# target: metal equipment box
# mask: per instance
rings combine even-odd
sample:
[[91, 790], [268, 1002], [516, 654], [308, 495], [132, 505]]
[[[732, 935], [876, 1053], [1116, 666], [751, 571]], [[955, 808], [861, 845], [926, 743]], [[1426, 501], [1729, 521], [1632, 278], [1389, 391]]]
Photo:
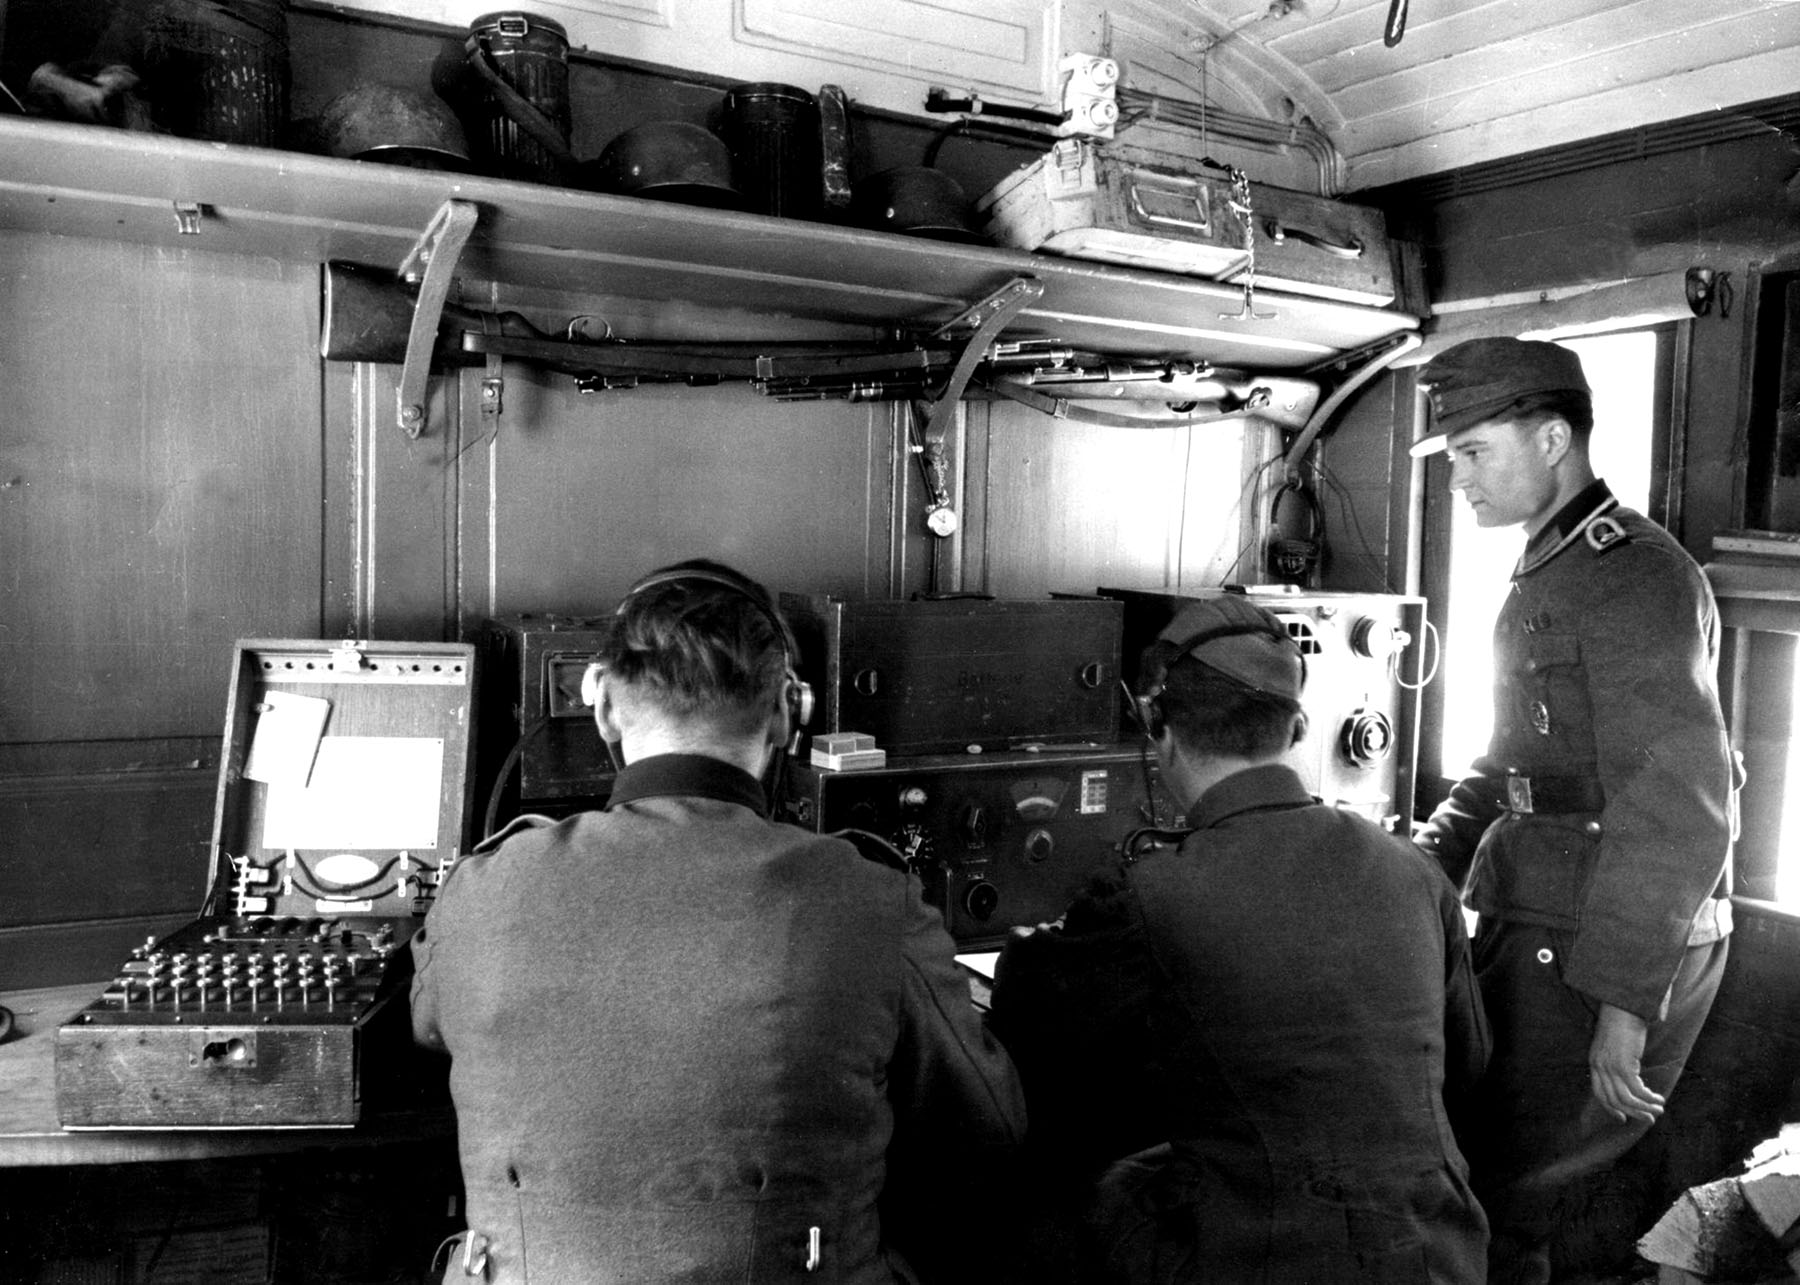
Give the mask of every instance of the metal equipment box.
[[[1000, 182], [975, 203], [985, 233], [998, 245], [1228, 281], [1240, 281], [1251, 267], [1243, 220], [1233, 205], [1232, 185], [1226, 176], [1185, 172], [1123, 160], [1084, 140], [1069, 139]], [[1395, 269], [1383, 214], [1376, 209], [1262, 184], [1249, 184], [1256, 285], [1262, 288], [1381, 307], [1396, 300]]]
[[[1299, 644], [1307, 666], [1303, 702], [1309, 725], [1307, 735], [1287, 756], [1311, 792], [1329, 804], [1356, 811], [1392, 831], [1408, 835], [1414, 807], [1422, 666], [1426, 657], [1424, 599], [1408, 596], [1299, 590], [1289, 593], [1272, 588], [1248, 590], [1247, 597], [1277, 616]], [[1123, 602], [1127, 682], [1137, 691], [1141, 653], [1187, 603], [1229, 591], [1225, 589], [1171, 593], [1104, 588], [1100, 592]]]
[[67, 1129], [346, 1128], [359, 1120], [370, 1075], [385, 1053], [411, 1054], [405, 1011], [411, 959], [406, 947], [467, 837], [475, 649], [463, 644], [251, 639], [235, 647], [214, 819], [209, 890], [199, 918], [135, 951], [98, 996], [56, 1032], [55, 1077], [58, 1115]]
[[782, 594], [780, 604], [801, 649], [801, 673], [814, 687], [819, 706], [811, 732], [866, 732], [891, 756], [1042, 744], [1093, 747], [1117, 742], [1122, 608], [1117, 602], [1097, 597], [1026, 599], [963, 598], [892, 600], [848, 600], [819, 595]]
[[780, 810], [784, 819], [825, 834], [852, 827], [877, 834], [898, 848], [924, 882], [927, 900], [943, 911], [947, 927], [961, 950], [998, 948], [1010, 928], [1057, 919], [1089, 876], [1115, 860], [1125, 837], [1140, 826], [1178, 824], [1174, 802], [1160, 786], [1155, 762], [1147, 747], [1113, 747], [1099, 751], [1024, 751], [915, 757], [874, 769], [835, 771], [798, 764], [790, 766]]

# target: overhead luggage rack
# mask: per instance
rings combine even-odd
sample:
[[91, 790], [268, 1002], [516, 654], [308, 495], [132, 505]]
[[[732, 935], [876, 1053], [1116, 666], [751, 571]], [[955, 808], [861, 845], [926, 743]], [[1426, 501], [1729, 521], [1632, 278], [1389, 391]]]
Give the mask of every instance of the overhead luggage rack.
[[0, 228], [291, 260], [402, 264], [450, 200], [474, 205], [479, 217], [459, 258], [459, 279], [608, 297], [680, 301], [729, 309], [739, 327], [766, 324], [774, 334], [792, 318], [862, 328], [935, 329], [1021, 276], [1041, 282], [1043, 292], [1008, 323], [1007, 338], [1045, 338], [1107, 353], [1179, 357], [1254, 370], [1300, 370], [1417, 327], [1418, 318], [1395, 309], [1260, 291], [1257, 318], [1237, 318], [1242, 291], [1230, 284], [989, 247], [959, 245], [888, 233], [524, 183], [30, 119], [0, 118]]

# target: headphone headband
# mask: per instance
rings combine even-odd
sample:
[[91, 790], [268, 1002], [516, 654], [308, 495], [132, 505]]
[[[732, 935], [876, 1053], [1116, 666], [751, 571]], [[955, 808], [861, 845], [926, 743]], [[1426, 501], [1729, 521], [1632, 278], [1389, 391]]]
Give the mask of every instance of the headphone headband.
[[[717, 585], [729, 590], [756, 608], [774, 632], [783, 653], [784, 680], [789, 689], [789, 709], [796, 728], [807, 726], [813, 712], [814, 696], [810, 685], [800, 679], [797, 672], [799, 649], [790, 627], [764, 592], [749, 579], [729, 570], [704, 567], [675, 567], [652, 572], [633, 585], [615, 607], [615, 618], [623, 615], [636, 597], [664, 585], [688, 582]], [[598, 698], [599, 665], [590, 665], [583, 681], [583, 699], [591, 706]]]

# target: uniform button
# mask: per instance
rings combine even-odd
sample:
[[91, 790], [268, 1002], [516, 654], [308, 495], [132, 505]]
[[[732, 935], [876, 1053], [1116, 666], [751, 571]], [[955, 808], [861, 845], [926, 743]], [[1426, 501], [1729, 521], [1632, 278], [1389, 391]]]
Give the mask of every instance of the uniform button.
[[1603, 830], [1602, 822], [1596, 820], [1589, 820], [1584, 825], [1584, 831], [1589, 834], [1597, 836], [1601, 834]]
[[1548, 964], [1552, 962], [1554, 958], [1553, 951], [1549, 948], [1545, 947], [1538, 950], [1536, 957], [1538, 961], [1543, 964]]

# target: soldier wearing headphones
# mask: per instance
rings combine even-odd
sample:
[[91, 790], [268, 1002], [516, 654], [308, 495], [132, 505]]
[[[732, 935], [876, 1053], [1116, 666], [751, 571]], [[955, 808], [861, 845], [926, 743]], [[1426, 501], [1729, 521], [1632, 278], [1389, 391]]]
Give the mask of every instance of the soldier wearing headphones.
[[1086, 1225], [1055, 1248], [1080, 1282], [1473, 1282], [1483, 1280], [1486, 1227], [1450, 1126], [1451, 1101], [1479, 1075], [1488, 1044], [1455, 890], [1415, 848], [1359, 816], [1318, 803], [1282, 756], [1305, 732], [1302, 655], [1279, 621], [1252, 601], [1228, 594], [1187, 605], [1145, 654], [1139, 707], [1165, 781], [1192, 825], [1176, 848], [1126, 842], [1126, 861], [1082, 892], [1058, 923], [1018, 932], [1002, 951], [993, 1000], [993, 1025], [1018, 1064], [1032, 1118], [1031, 1169], [1059, 1188], [1042, 1197], [1054, 1226]]
[[761, 775], [807, 714], [809, 694], [794, 672], [793, 638], [763, 587], [716, 562], [692, 561], [648, 575], [622, 601], [588, 690], [602, 735], [622, 762], [607, 808], [560, 821], [523, 817], [454, 867], [414, 944], [413, 1028], [420, 1042], [448, 1050], [470, 1227], [444, 1279], [557, 1282], [682, 1280], [888, 1282], [964, 1279], [934, 1272], [933, 1247], [953, 1251], [970, 1220], [945, 1219], [942, 1199], [960, 1183], [994, 1173], [1024, 1132], [1023, 1103], [1010, 1060], [979, 1022], [945, 927], [895, 853], [873, 860], [849, 842], [769, 821]]

